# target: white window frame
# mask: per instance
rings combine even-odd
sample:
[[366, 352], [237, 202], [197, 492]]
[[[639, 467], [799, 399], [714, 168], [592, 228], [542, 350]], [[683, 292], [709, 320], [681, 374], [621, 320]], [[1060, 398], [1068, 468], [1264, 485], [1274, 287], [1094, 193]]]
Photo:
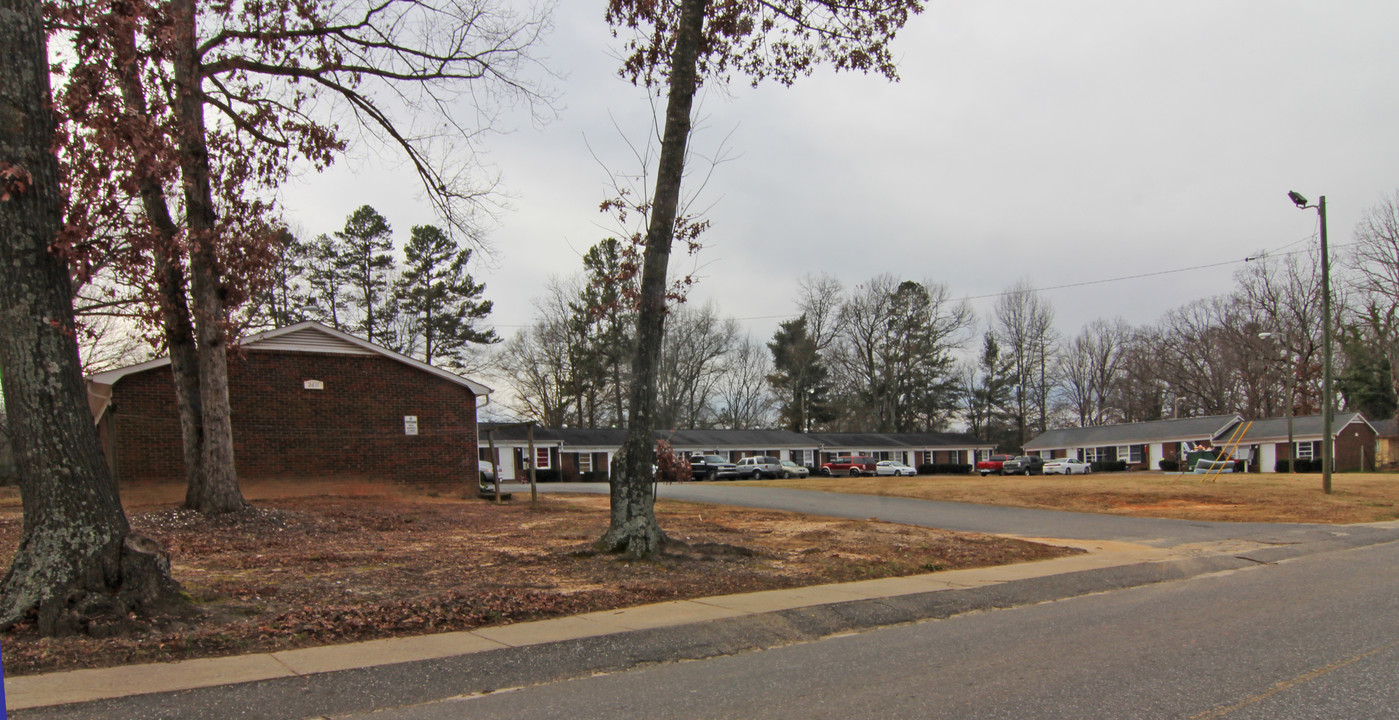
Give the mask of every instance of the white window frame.
[[1119, 445], [1116, 449], [1118, 460], [1127, 460], [1128, 463], [1138, 463], [1142, 462], [1142, 454], [1140, 445]]
[[550, 453], [548, 447], [535, 447], [535, 453], [536, 455], [534, 459], [536, 469], [550, 469]]
[[581, 473], [593, 472], [593, 460], [592, 453], [588, 452], [580, 452], [578, 455], [578, 471]]
[[1313, 448], [1313, 441], [1294, 441], [1293, 457], [1297, 459], [1304, 459], [1309, 460], [1314, 459]]

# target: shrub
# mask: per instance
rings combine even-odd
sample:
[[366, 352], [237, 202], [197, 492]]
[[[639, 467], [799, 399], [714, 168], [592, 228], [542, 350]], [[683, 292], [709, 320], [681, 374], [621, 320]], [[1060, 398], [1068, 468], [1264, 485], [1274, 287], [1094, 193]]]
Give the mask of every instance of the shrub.
[[925, 463], [917, 466], [917, 471], [919, 475], [934, 474], [971, 474], [973, 466], [969, 464], [957, 463]]
[[609, 478], [609, 474], [605, 471], [596, 470], [582, 473], [579, 479], [580, 482], [607, 482]]
[[[561, 473], [558, 469], [537, 469], [535, 476], [536, 482], [559, 482], [563, 479]], [[527, 469], [522, 469], [519, 473], [519, 482], [529, 482], [529, 475]]]
[[[1296, 472], [1304, 473], [1317, 472], [1321, 471], [1321, 464], [1319, 460], [1315, 459], [1300, 458], [1295, 460]], [[1291, 461], [1287, 459], [1277, 459], [1274, 470], [1279, 473], [1287, 473], [1292, 472]]]
[[1118, 460], [1116, 461], [1095, 461], [1091, 466], [1093, 472], [1119, 472], [1127, 470], [1127, 461]]
[[1169, 472], [1174, 472], [1179, 470], [1179, 462], [1174, 459], [1163, 459], [1159, 461], [1159, 466], [1161, 470]]

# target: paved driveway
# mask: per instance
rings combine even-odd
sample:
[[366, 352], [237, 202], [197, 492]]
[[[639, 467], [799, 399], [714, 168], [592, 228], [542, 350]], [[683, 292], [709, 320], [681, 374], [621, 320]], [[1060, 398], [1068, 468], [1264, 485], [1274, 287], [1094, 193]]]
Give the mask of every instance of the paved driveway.
[[[1235, 539], [1272, 544], [1290, 544], [1329, 536], [1387, 532], [1371, 526], [1334, 526], [1299, 524], [1209, 522], [1120, 516], [994, 506], [900, 498], [759, 487], [739, 487], [717, 483], [660, 484], [659, 490], [661, 498], [782, 510], [838, 517], [876, 519], [890, 522], [954, 530], [1046, 538], [1113, 540], [1163, 547]], [[547, 483], [538, 485], [542, 492], [607, 493], [608, 485], [601, 483]]]

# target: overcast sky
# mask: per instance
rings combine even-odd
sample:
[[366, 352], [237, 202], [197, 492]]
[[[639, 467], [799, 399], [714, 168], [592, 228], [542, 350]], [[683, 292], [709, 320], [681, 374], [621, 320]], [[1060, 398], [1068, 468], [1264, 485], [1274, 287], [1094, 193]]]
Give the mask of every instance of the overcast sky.
[[[705, 91], [694, 149], [701, 157], [728, 152], [697, 199], [713, 224], [699, 258], [672, 260], [698, 266], [694, 303], [713, 299], [757, 338], [766, 339], [792, 313], [800, 275], [830, 272], [852, 286], [881, 273], [944, 283], [986, 316], [997, 293], [1023, 277], [1042, 288], [1242, 260], [1265, 250], [1296, 250], [1316, 236], [1316, 212], [1295, 210], [1285, 192], [1327, 196], [1332, 246], [1347, 244], [1362, 213], [1399, 188], [1399, 4], [1392, 0], [1194, 0], [1158, 4], [1113, 0], [936, 0], [902, 32], [896, 44], [902, 81], [822, 72], [787, 89], [775, 84]], [[615, 230], [596, 208], [608, 194], [609, 170], [638, 171], [624, 139], [644, 145], [653, 109], [645, 94], [617, 77], [616, 44], [602, 18], [603, 2], [562, 1], [540, 56], [558, 74], [559, 116], [541, 129], [518, 117], [510, 134], [488, 138], [484, 147], [511, 197], [489, 237], [494, 257], [473, 272], [495, 304], [493, 323], [507, 337], [535, 315], [531, 303], [549, 276], [578, 273], [583, 251]], [[401, 244], [412, 225], [436, 222], [410, 171], [364, 154], [324, 174], [303, 177], [285, 193], [289, 219], [304, 233], [334, 232], [357, 206], [371, 204], [389, 219]], [[1061, 330], [1071, 335], [1093, 318], [1120, 315], [1134, 324], [1150, 323], [1179, 304], [1229, 290], [1237, 263], [1192, 271], [1047, 291]]]

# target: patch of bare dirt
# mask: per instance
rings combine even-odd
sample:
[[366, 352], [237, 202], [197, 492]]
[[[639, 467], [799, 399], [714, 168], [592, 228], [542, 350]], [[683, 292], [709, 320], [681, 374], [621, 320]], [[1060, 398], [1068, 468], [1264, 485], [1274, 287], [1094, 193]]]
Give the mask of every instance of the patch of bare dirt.
[[[672, 600], [1047, 559], [1078, 551], [1016, 540], [867, 521], [831, 519], [787, 513], [663, 502], [657, 505], [661, 523], [674, 542], [655, 558], [639, 562], [593, 552], [590, 544], [607, 526], [607, 498], [547, 496], [535, 508], [518, 496], [509, 504], [388, 492], [382, 490], [301, 496], [272, 493], [250, 511], [208, 519], [169, 504], [148, 503], [128, 508], [133, 527], [163, 543], [171, 554], [176, 576], [199, 612], [194, 620], [173, 618], [147, 623], [145, 632], [110, 638], [40, 638], [24, 624], [0, 636], [6, 672], [12, 675], [277, 650], [387, 637], [460, 630]], [[15, 507], [0, 511], [0, 560], [8, 561], [17, 544], [23, 520]]]

